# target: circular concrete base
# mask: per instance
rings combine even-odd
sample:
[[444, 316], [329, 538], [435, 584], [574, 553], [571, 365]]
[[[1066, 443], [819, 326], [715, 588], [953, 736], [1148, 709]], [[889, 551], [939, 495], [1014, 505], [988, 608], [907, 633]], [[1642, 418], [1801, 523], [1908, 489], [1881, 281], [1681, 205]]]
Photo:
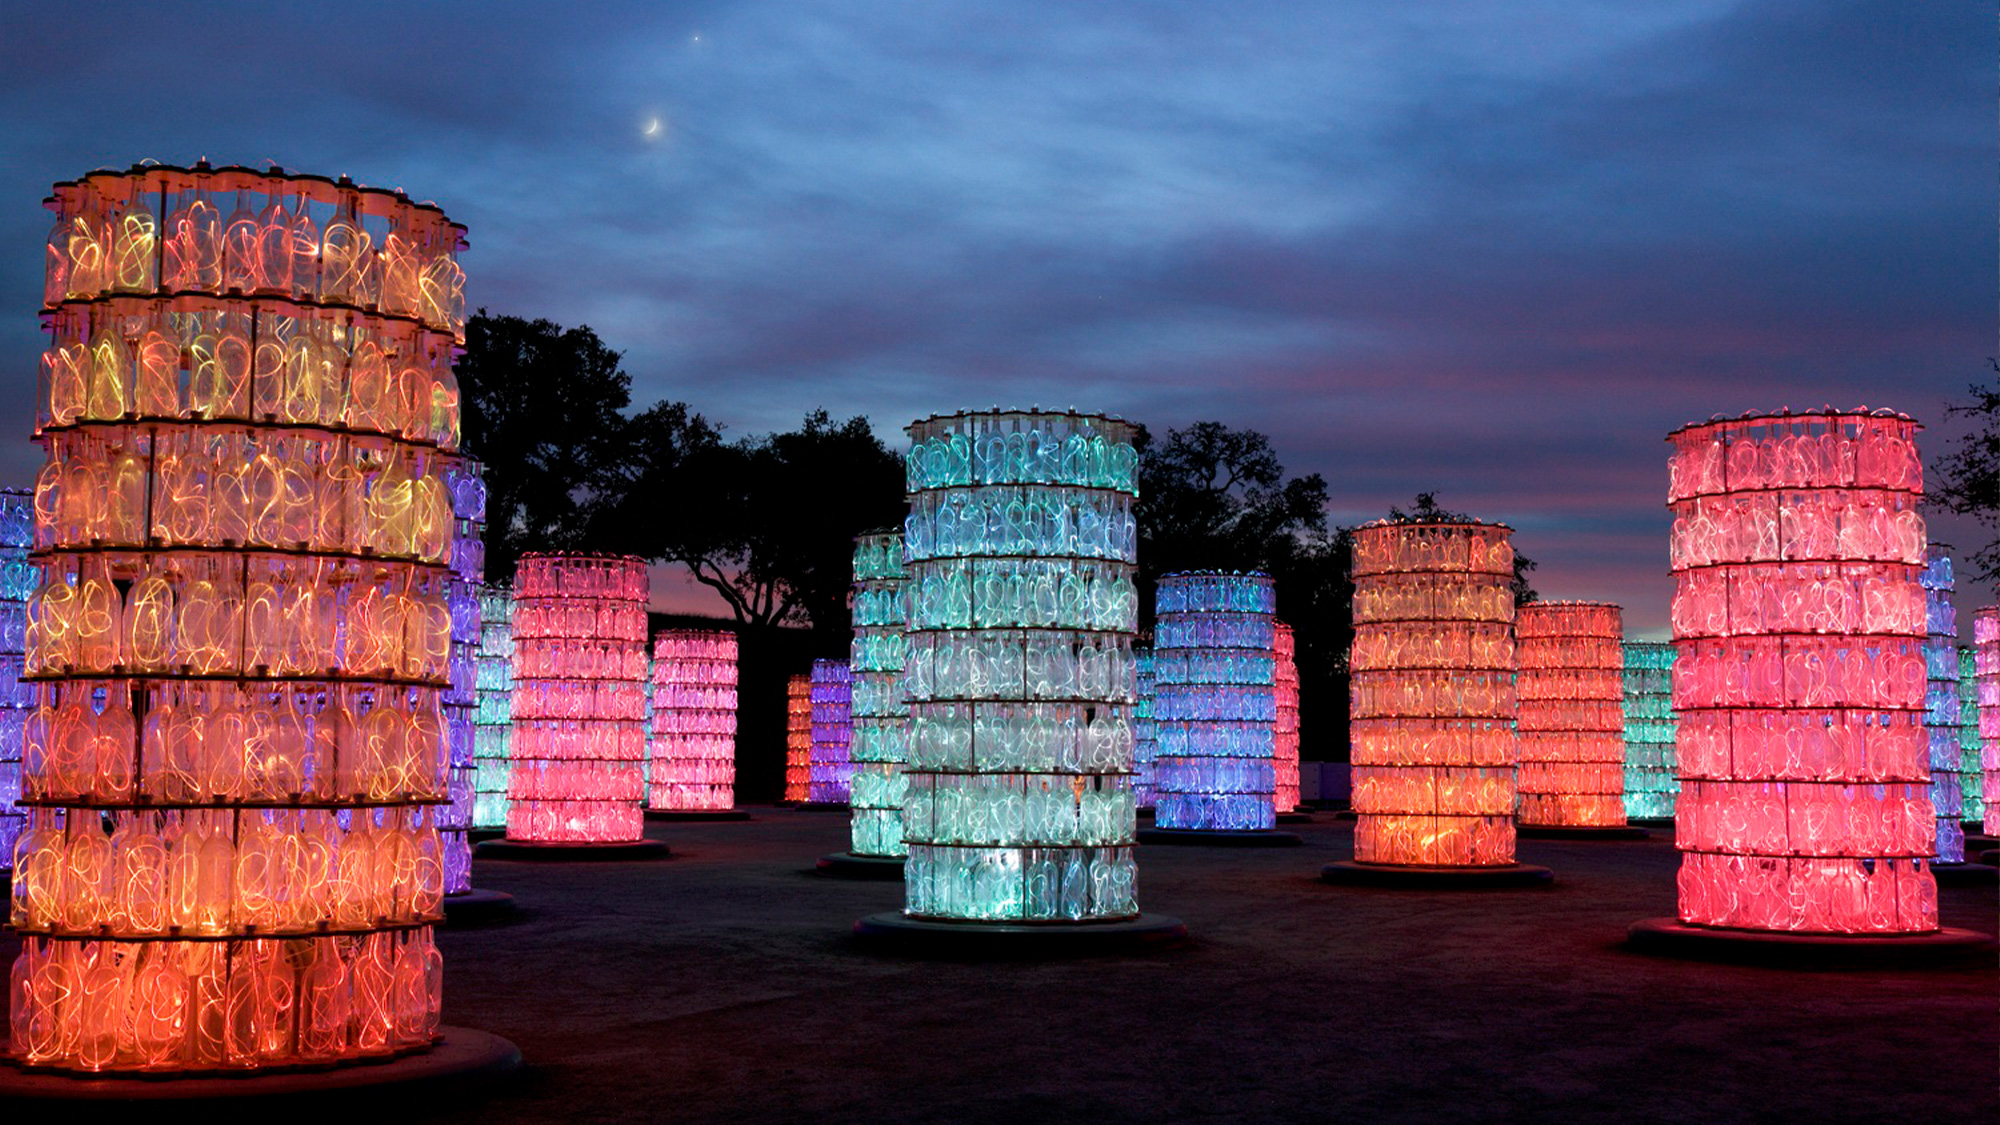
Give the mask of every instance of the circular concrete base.
[[1225, 830], [1174, 829], [1154, 827], [1136, 829], [1136, 839], [1139, 844], [1199, 846], [1240, 847], [1280, 847], [1302, 845], [1303, 839], [1295, 833], [1269, 829], [1231, 831]]
[[850, 804], [843, 802], [801, 802], [793, 805], [793, 808], [803, 811], [814, 812], [835, 812], [846, 813], [850, 811]]
[[1276, 813], [1275, 818], [1278, 824], [1310, 824], [1316, 822], [1312, 810], [1302, 807], [1292, 811]]
[[733, 808], [722, 810], [660, 810], [648, 809], [643, 813], [647, 821], [675, 822], [738, 821], [748, 821], [752, 819], [748, 811]]
[[899, 880], [903, 878], [905, 859], [898, 857], [861, 856], [850, 852], [828, 854], [819, 858], [816, 865], [817, 874], [830, 877], [858, 880]]
[[445, 896], [443, 902], [446, 924], [461, 927], [487, 924], [515, 915], [517, 908], [514, 896], [508, 893], [475, 888], [464, 893]]
[[1980, 864], [1990, 866], [2000, 867], [2000, 849], [1984, 850], [1978, 854], [1976, 861]]
[[1169, 947], [1187, 940], [1187, 927], [1178, 917], [1143, 913], [1131, 920], [1100, 922], [1003, 923], [936, 921], [911, 918], [899, 912], [885, 912], [864, 917], [853, 925], [855, 938], [870, 946], [899, 952], [981, 956], [1054, 957], [1139, 951]]
[[1456, 890], [1461, 889], [1498, 889], [1548, 886], [1554, 879], [1550, 868], [1520, 863], [1501, 866], [1410, 866], [1367, 863], [1356, 861], [1340, 861], [1323, 867], [1321, 877], [1322, 881], [1339, 885], [1366, 886], [1400, 889]]
[[536, 861], [569, 862], [651, 860], [668, 858], [671, 854], [668, 845], [661, 841], [647, 840], [601, 843], [534, 842], [506, 839], [483, 842], [475, 849], [474, 858]]
[[1938, 884], [1942, 886], [1973, 886], [2000, 882], [2000, 867], [1977, 862], [1946, 863], [1932, 863], [1930, 868]]
[[1662, 817], [1658, 818], [1628, 818], [1627, 825], [1651, 830], [1656, 829], [1665, 830], [1671, 833], [1675, 827], [1675, 820], [1670, 817]]
[[1635, 951], [1688, 959], [1762, 964], [1802, 968], [1917, 968], [1944, 967], [1992, 957], [1996, 942], [1991, 936], [1966, 929], [1947, 928], [1928, 934], [1890, 936], [1829, 934], [1747, 930], [1692, 925], [1673, 918], [1652, 918], [1633, 923], [1628, 929], [1628, 946]]
[[1516, 824], [1516, 836], [1523, 838], [1562, 840], [1633, 840], [1650, 838], [1651, 832], [1646, 828], [1634, 825], [1596, 826], [1555, 826]]
[[1353, 809], [1338, 809], [1333, 811], [1332, 815], [1334, 820], [1339, 821], [1354, 821], [1358, 819], [1358, 815]]
[[1966, 854], [1971, 855], [1977, 852], [2000, 849], [2000, 841], [1992, 837], [1974, 833], [1967, 833], [1964, 838], [1964, 845]]
[[468, 841], [475, 845], [489, 840], [505, 838], [505, 827], [498, 827], [494, 828], [473, 828], [468, 833]]
[[83, 1076], [27, 1070], [13, 1065], [0, 1066], [0, 1101], [184, 1101], [198, 1099], [296, 1098], [302, 1095], [333, 1096], [364, 1093], [372, 1100], [387, 1095], [398, 1099], [458, 1091], [499, 1078], [521, 1066], [521, 1052], [512, 1042], [487, 1032], [445, 1025], [439, 1042], [427, 1050], [380, 1061], [361, 1061], [332, 1067], [185, 1077], [157, 1075]]

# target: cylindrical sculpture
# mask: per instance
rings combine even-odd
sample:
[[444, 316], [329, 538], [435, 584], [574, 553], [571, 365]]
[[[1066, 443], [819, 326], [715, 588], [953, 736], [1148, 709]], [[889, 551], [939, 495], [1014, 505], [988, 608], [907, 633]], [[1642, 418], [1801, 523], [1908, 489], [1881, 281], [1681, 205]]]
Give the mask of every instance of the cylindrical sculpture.
[[1676, 725], [1672, 703], [1672, 672], [1676, 652], [1672, 643], [1631, 641], [1624, 643], [1623, 698], [1623, 729], [1625, 749], [1624, 802], [1626, 817], [1637, 820], [1673, 820], [1679, 787], [1674, 747]]
[[713, 812], [733, 810], [738, 661], [738, 641], [729, 630], [665, 630], [654, 638], [652, 683], [651, 754], [647, 807], [655, 810]]
[[1961, 645], [1957, 649], [1959, 672], [1958, 682], [1959, 706], [1958, 742], [1960, 751], [1959, 764], [1963, 826], [1983, 825], [1985, 804], [1979, 714], [1979, 699], [1975, 653], [1971, 646]]
[[28, 730], [22, 803], [30, 808], [13, 882], [12, 922], [24, 941], [10, 984], [13, 1056], [26, 1066], [85, 1072], [252, 1070], [380, 1058], [428, 1046], [438, 1033], [442, 962], [431, 938], [445, 888], [436, 813], [447, 800], [447, 743], [440, 698], [449, 687], [454, 516], [448, 477], [458, 437], [457, 390], [449, 365], [463, 333], [461, 230], [433, 206], [339, 181], [271, 172], [153, 166], [56, 185], [46, 293], [52, 345], [43, 358], [38, 435], [48, 458], [36, 485], [36, 554], [43, 581], [30, 606], [25, 669], [38, 697]]
[[1685, 427], [1670, 435], [1671, 566], [1677, 582], [1671, 614], [1678, 655], [1673, 674], [1681, 791], [1677, 812], [1680, 920], [1698, 926], [1801, 933], [1914, 934], [1938, 929], [1936, 886], [1925, 859], [1935, 846], [1923, 712], [1925, 607], [1920, 583], [1926, 544], [1916, 423], [1901, 415], [1827, 412], [1795, 415], [1753, 415]]
[[1100, 416], [1029, 412], [938, 415], [910, 425], [906, 562], [912, 589], [949, 591], [949, 597], [912, 597], [905, 684], [910, 708], [911, 752], [904, 817], [906, 916], [913, 920], [1077, 922], [1136, 919], [1131, 711], [1134, 696], [1136, 458], [1130, 424]]
[[1153, 810], [1156, 805], [1155, 766], [1157, 746], [1152, 715], [1155, 686], [1154, 657], [1150, 647], [1134, 647], [1136, 690], [1131, 722], [1134, 746], [1134, 770], [1132, 786], [1136, 810]]
[[1275, 827], [1273, 755], [1275, 722], [1274, 585], [1269, 575], [1191, 572], [1163, 575], [1156, 595], [1154, 723], [1157, 828], [1170, 830], [1261, 831]]
[[546, 844], [595, 844], [639, 841], [643, 834], [645, 665], [647, 578], [643, 560], [628, 556], [590, 556], [529, 553], [519, 558], [514, 583], [513, 635], [515, 648], [512, 753], [507, 840]]
[[1622, 614], [1618, 605], [1585, 602], [1533, 602], [1518, 608], [1516, 623], [1519, 826], [1594, 829], [1625, 825], [1622, 654]]
[[853, 733], [852, 714], [852, 678], [848, 661], [814, 660], [811, 667], [810, 758], [807, 803], [822, 805], [843, 805], [849, 802], [852, 771], [850, 752]]
[[486, 491], [480, 462], [464, 456], [447, 463], [445, 474], [450, 491], [455, 525], [455, 547], [446, 592], [451, 632], [449, 666], [450, 682], [440, 703], [447, 737], [450, 804], [437, 811], [444, 865], [445, 894], [461, 895], [471, 890], [471, 837], [475, 801], [477, 681], [476, 653], [481, 633], [479, 591], [484, 572], [483, 537]]
[[1514, 865], [1516, 770], [1513, 557], [1509, 528], [1498, 524], [1378, 521], [1355, 529], [1353, 555], [1355, 637], [1351, 654], [1352, 805], [1356, 815], [1356, 863], [1418, 867], [1504, 867]]
[[1936, 821], [1934, 863], [1959, 864], [1965, 861], [1962, 796], [1958, 774], [1960, 756], [1959, 745], [1960, 691], [1955, 608], [1951, 596], [1955, 582], [1948, 547], [1930, 545], [1920, 582], [1925, 592], [1926, 634], [1923, 652], [1926, 670], [1925, 723], [1931, 781], [1930, 794]]
[[17, 805], [21, 792], [25, 728], [36, 701], [36, 687], [22, 679], [26, 648], [27, 604], [39, 585], [40, 568], [28, 557], [34, 540], [34, 508], [32, 491], [23, 489], [0, 489], [0, 871], [12, 871], [15, 848], [27, 811]]
[[795, 674], [787, 678], [786, 758], [784, 802], [802, 804], [809, 800], [811, 785], [812, 722], [811, 679], [810, 674]]
[[1981, 747], [1981, 763], [1983, 822], [1984, 833], [1989, 836], [2000, 835], [2000, 606], [1988, 605], [1975, 610], [1974, 622], [1975, 686]]
[[1282, 621], [1274, 622], [1274, 698], [1275, 702], [1274, 747], [1275, 783], [1274, 808], [1278, 814], [1292, 813], [1300, 808], [1300, 682], [1295, 658], [1296, 644], [1292, 627]]
[[902, 531], [896, 530], [857, 536], [853, 565], [855, 592], [852, 611], [853, 637], [850, 654], [852, 693], [851, 853], [856, 856], [899, 857], [906, 855], [902, 827], [908, 708], [902, 696], [902, 675], [906, 648]]
[[507, 820], [511, 757], [513, 669], [514, 652], [512, 634], [513, 597], [510, 586], [486, 585], [479, 592], [480, 637], [475, 656], [477, 688], [474, 785], [475, 791], [473, 827], [477, 829], [504, 829]]

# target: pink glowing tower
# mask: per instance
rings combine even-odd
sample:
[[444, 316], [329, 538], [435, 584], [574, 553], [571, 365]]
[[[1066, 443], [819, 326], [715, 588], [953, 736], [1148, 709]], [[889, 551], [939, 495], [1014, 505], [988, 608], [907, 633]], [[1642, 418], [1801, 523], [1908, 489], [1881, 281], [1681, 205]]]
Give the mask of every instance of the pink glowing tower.
[[1519, 828], [1528, 830], [1597, 834], [1627, 828], [1623, 797], [1624, 781], [1622, 615], [1617, 605], [1588, 602], [1535, 602], [1519, 607], [1516, 626], [1519, 673], [1516, 685], [1519, 745]]

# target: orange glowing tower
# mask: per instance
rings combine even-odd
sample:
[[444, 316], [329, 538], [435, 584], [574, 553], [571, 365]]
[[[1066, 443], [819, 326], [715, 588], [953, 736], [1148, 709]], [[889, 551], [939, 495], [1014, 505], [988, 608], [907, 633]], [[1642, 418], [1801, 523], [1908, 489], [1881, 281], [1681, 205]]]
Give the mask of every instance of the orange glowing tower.
[[444, 695], [452, 635], [447, 599], [456, 532], [447, 474], [458, 439], [458, 392], [449, 364], [463, 336], [462, 231], [434, 206], [340, 180], [197, 165], [96, 173], [55, 186], [44, 299], [51, 345], [43, 357], [37, 435], [47, 459], [36, 485], [35, 555], [42, 581], [30, 604], [24, 679], [34, 684], [22, 803], [29, 811], [13, 885], [12, 923], [24, 939], [10, 985], [13, 1057], [27, 1068], [102, 1073], [272, 1070], [379, 1059], [426, 1049], [440, 1036], [441, 960], [431, 937], [445, 887], [437, 817], [448, 798]]
[[784, 802], [802, 805], [809, 800], [811, 784], [812, 729], [812, 683], [808, 673], [789, 676], [786, 684], [787, 716]]
[[1548, 869], [1515, 863], [1516, 734], [1513, 560], [1510, 529], [1503, 525], [1468, 522], [1378, 521], [1355, 529], [1352, 564], [1354, 640], [1351, 653], [1351, 719], [1355, 862], [1328, 865], [1322, 877], [1337, 882], [1533, 884], [1549, 880]]
[[1602, 602], [1531, 602], [1517, 609], [1516, 650], [1520, 670], [1516, 683], [1519, 743], [1518, 830], [1524, 834], [1605, 837], [1643, 837], [1645, 830], [1627, 826], [1624, 805], [1624, 752], [1622, 614], [1619, 606]]

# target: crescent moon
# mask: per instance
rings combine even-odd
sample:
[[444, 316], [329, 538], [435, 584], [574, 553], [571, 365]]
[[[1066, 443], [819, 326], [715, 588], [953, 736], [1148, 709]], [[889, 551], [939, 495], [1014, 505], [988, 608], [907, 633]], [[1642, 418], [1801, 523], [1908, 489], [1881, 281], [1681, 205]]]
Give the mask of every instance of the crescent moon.
[[658, 117], [652, 117], [643, 128], [644, 135], [651, 136], [657, 135], [660, 132], [662, 123]]

